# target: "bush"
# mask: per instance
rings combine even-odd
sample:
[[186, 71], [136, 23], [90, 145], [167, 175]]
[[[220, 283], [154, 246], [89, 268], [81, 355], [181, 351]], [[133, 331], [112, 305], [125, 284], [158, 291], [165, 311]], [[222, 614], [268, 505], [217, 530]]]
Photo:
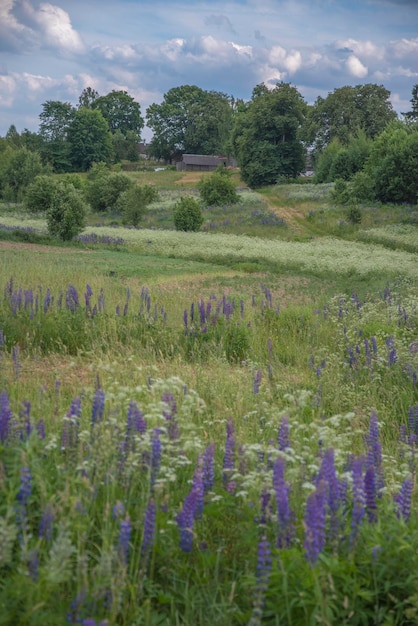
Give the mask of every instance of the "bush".
[[87, 206], [80, 192], [71, 185], [61, 182], [56, 184], [56, 189], [46, 214], [48, 230], [49, 234], [58, 238], [64, 241], [70, 240], [81, 232], [85, 225], [87, 210]]
[[49, 168], [42, 165], [39, 154], [28, 151], [25, 147], [21, 149], [12, 151], [6, 155], [5, 161], [2, 165], [0, 175], [0, 192], [4, 201], [18, 202], [22, 201], [28, 187], [36, 177], [41, 174], [48, 173]]
[[148, 205], [158, 199], [158, 191], [153, 187], [148, 185], [142, 186], [135, 185], [123, 192], [119, 197], [117, 204], [117, 209], [121, 212], [124, 223], [136, 227], [143, 218], [146, 212]]
[[198, 187], [201, 199], [206, 206], [210, 206], [226, 204], [234, 204], [239, 201], [239, 197], [236, 191], [235, 185], [231, 179], [229, 170], [228, 170], [221, 165], [211, 176], [200, 180]]
[[199, 231], [204, 219], [200, 205], [197, 200], [191, 197], [182, 197], [176, 202], [174, 209], [174, 224], [177, 231]]
[[361, 210], [359, 206], [355, 201], [351, 202], [348, 208], [347, 217], [348, 221], [353, 225], [360, 224], [362, 220], [362, 215]]
[[341, 179], [336, 179], [334, 189], [332, 193], [332, 197], [335, 202], [339, 204], [348, 204], [352, 198], [349, 187], [348, 188], [347, 182]]
[[56, 194], [57, 182], [52, 176], [44, 175], [38, 175], [28, 187], [24, 200], [24, 205], [26, 210], [31, 213], [43, 213], [48, 211], [52, 203], [55, 192]]
[[121, 173], [106, 174], [102, 172], [90, 183], [88, 190], [87, 196], [93, 210], [98, 211], [108, 211], [116, 208], [120, 195], [134, 185], [133, 181], [128, 175]]

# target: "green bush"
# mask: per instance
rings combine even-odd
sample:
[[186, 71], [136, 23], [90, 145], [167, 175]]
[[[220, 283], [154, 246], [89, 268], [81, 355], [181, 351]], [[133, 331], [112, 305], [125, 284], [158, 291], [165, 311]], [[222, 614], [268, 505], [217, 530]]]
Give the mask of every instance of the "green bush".
[[26, 210], [31, 213], [44, 213], [48, 211], [52, 203], [55, 192], [56, 194], [57, 182], [52, 176], [46, 175], [38, 175], [28, 187], [24, 200], [24, 205]]
[[56, 189], [46, 214], [48, 230], [49, 234], [58, 238], [64, 241], [70, 240], [81, 232], [85, 225], [87, 210], [87, 206], [81, 193], [72, 186], [63, 182], [56, 184]]
[[143, 218], [146, 212], [148, 205], [158, 199], [158, 193], [156, 189], [149, 185], [140, 186], [136, 185], [129, 188], [125, 191], [121, 193], [117, 202], [117, 210], [121, 212], [124, 223], [136, 227]]
[[177, 231], [198, 231], [200, 228], [204, 220], [201, 207], [198, 201], [191, 197], [182, 197], [176, 202], [174, 209], [174, 224]]
[[356, 224], [360, 224], [362, 219], [362, 215], [361, 210], [357, 202], [353, 201], [349, 204], [347, 215], [347, 218], [350, 223], [354, 225]]
[[346, 181], [341, 179], [336, 179], [334, 189], [332, 195], [333, 200], [338, 204], [348, 204], [352, 198], [348, 185]]
[[115, 173], [111, 174], [100, 172], [89, 185], [87, 195], [88, 199], [93, 210], [98, 211], [108, 211], [116, 208], [118, 200], [121, 194], [133, 186], [133, 181], [128, 175], [121, 173]]
[[0, 169], [0, 192], [2, 197], [5, 201], [16, 202], [22, 201], [28, 187], [36, 177], [41, 174], [48, 173], [49, 168], [42, 165], [40, 157], [38, 153], [31, 152], [24, 148], [8, 151], [3, 157]]
[[221, 165], [210, 177], [202, 178], [198, 184], [198, 188], [202, 201], [206, 206], [210, 206], [228, 204], [234, 204], [239, 201], [239, 197], [236, 191], [235, 185], [231, 179], [229, 170], [228, 170]]

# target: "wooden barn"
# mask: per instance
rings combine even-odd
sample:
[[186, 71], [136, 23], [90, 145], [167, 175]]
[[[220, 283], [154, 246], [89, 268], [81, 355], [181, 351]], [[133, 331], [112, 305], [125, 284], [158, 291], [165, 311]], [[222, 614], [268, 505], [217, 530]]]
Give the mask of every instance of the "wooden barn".
[[177, 162], [176, 169], [180, 171], [214, 171], [219, 165], [228, 166], [233, 166], [228, 157], [223, 156], [205, 155], [187, 154], [183, 154], [181, 161]]

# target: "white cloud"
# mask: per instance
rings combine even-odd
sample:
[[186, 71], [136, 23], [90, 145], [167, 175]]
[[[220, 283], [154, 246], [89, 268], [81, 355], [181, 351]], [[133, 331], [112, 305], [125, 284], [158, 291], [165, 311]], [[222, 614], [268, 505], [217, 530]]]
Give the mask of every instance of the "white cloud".
[[364, 66], [358, 57], [353, 54], [350, 54], [346, 61], [346, 65], [347, 69], [351, 75], [357, 78], [365, 78], [368, 73], [368, 67]]
[[0, 76], [0, 105], [8, 108], [13, 106], [14, 96], [16, 89], [16, 82], [12, 76]]
[[280, 46], [273, 46], [270, 51], [269, 56], [269, 61], [272, 66], [276, 66], [280, 69], [286, 70], [289, 74], [293, 74], [301, 67], [302, 63], [302, 56], [300, 52], [296, 50], [292, 50], [289, 54], [285, 49]]
[[33, 18], [40, 26], [45, 36], [47, 44], [58, 47], [64, 51], [73, 52], [83, 52], [84, 46], [79, 34], [73, 29], [70, 18], [68, 13], [59, 7], [48, 3], [41, 3], [38, 11], [34, 10]]
[[385, 50], [383, 46], [376, 46], [373, 42], [369, 41], [360, 41], [350, 38], [343, 40], [338, 40], [336, 43], [339, 48], [346, 48], [353, 52], [356, 55], [358, 55], [363, 58], [382, 60], [385, 55]]
[[[402, 39], [398, 41], [391, 42], [394, 52], [397, 57], [404, 57], [409, 55], [418, 55], [418, 38], [413, 39]], [[415, 61], [417, 57], [415, 56]]]

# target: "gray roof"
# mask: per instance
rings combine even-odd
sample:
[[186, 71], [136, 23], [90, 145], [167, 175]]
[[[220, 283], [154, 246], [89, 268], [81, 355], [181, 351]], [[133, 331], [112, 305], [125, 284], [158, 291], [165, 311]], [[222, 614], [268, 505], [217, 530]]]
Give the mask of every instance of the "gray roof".
[[219, 162], [221, 157], [209, 155], [183, 154], [183, 155], [183, 163], [191, 165], [218, 165]]

